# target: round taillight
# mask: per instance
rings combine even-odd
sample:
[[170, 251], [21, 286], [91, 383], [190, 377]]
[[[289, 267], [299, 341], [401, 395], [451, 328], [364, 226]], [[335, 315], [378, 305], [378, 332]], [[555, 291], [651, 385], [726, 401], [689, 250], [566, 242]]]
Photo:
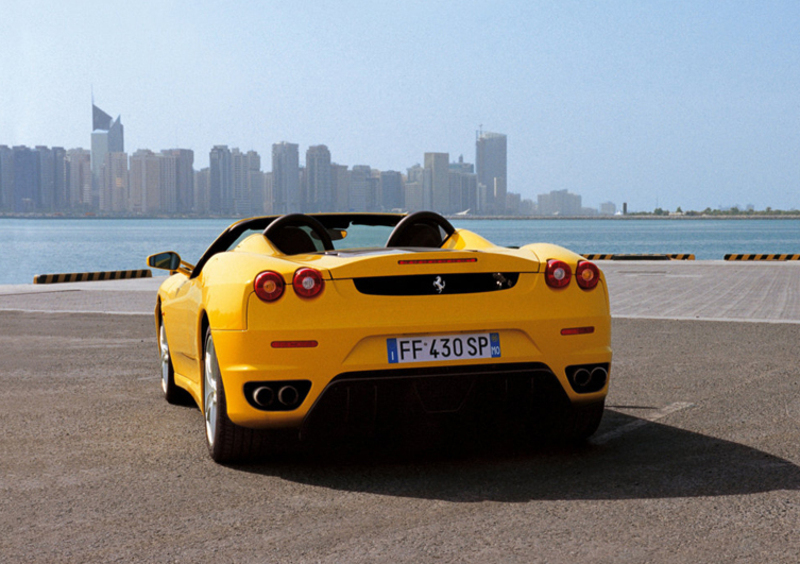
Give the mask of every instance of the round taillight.
[[292, 283], [296, 293], [300, 296], [306, 298], [310, 298], [319, 295], [324, 288], [324, 281], [320, 272], [311, 268], [300, 268], [295, 272]]
[[576, 280], [579, 286], [584, 289], [592, 289], [596, 287], [600, 278], [600, 273], [598, 268], [594, 263], [587, 261], [582, 261], [578, 263], [576, 270]]
[[268, 302], [272, 302], [280, 298], [284, 292], [285, 284], [281, 275], [272, 271], [266, 271], [258, 274], [255, 279], [254, 284], [254, 290], [257, 296], [263, 301]]
[[554, 288], [564, 288], [569, 284], [571, 277], [571, 271], [569, 265], [563, 261], [554, 259], [547, 260], [547, 265], [545, 275], [547, 285]]

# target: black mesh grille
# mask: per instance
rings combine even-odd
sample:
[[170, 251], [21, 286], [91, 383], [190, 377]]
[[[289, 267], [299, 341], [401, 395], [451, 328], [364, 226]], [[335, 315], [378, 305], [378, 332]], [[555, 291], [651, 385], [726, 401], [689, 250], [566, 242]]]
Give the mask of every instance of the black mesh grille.
[[539, 363], [471, 365], [343, 373], [334, 378], [317, 400], [304, 421], [301, 434], [305, 438], [353, 434], [362, 435], [403, 427], [434, 418], [445, 418], [463, 422], [469, 420], [491, 422], [523, 417], [538, 413], [555, 405], [568, 406], [570, 401], [557, 379], [546, 365]]

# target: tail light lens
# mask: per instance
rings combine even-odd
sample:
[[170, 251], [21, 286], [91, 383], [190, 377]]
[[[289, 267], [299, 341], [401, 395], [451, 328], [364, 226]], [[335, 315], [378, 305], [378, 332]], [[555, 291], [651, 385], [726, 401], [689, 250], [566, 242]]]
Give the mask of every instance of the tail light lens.
[[569, 284], [571, 277], [571, 271], [569, 265], [560, 260], [552, 259], [547, 261], [547, 265], [545, 273], [545, 277], [547, 285], [553, 288], [564, 288]]
[[579, 286], [584, 289], [592, 289], [596, 287], [600, 278], [600, 273], [598, 268], [594, 263], [587, 261], [580, 261], [577, 266], [576, 271], [576, 280]]
[[293, 286], [296, 293], [300, 296], [306, 298], [310, 298], [319, 295], [324, 288], [324, 281], [320, 272], [311, 268], [301, 268], [296, 271], [293, 278]]
[[282, 276], [275, 272], [271, 271], [264, 271], [257, 275], [254, 282], [254, 290], [257, 296], [263, 301], [268, 302], [272, 302], [280, 298], [284, 292], [285, 284]]

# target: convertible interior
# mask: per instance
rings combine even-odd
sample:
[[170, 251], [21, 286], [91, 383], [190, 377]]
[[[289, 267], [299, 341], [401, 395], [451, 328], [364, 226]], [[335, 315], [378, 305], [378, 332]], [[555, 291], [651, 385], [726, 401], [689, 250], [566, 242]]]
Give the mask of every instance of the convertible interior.
[[[192, 277], [197, 276], [206, 262], [216, 253], [227, 251], [251, 234], [261, 232], [278, 250], [287, 255], [293, 255], [336, 251], [340, 246], [333, 244], [348, 237], [348, 232], [358, 227], [383, 227], [385, 231], [392, 229], [383, 245], [371, 244], [364, 245], [372, 248], [379, 246], [390, 248], [440, 248], [455, 231], [451, 223], [439, 214], [427, 211], [420, 211], [408, 215], [396, 214], [343, 213], [310, 215], [297, 213], [280, 216], [265, 216], [241, 221], [231, 226], [217, 238], [202, 256], [192, 271]], [[352, 248], [352, 245], [341, 245], [345, 248]]]

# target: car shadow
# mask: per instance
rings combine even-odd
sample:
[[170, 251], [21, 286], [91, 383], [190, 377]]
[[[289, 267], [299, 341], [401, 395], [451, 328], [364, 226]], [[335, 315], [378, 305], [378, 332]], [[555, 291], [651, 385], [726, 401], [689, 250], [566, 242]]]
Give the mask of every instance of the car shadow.
[[[771, 491], [800, 489], [800, 468], [791, 462], [751, 447], [662, 424], [649, 422], [605, 443], [555, 447], [534, 447], [521, 445], [517, 441], [473, 446], [465, 436], [430, 449], [416, 449], [394, 443], [375, 445], [344, 444], [329, 446], [321, 451], [307, 449], [261, 464], [231, 467], [239, 471], [279, 477], [294, 482], [339, 490], [394, 496], [462, 502], [494, 501], [523, 502], [534, 500], [608, 500], [740, 495]], [[609, 431], [641, 420], [607, 408], [600, 432]]]

